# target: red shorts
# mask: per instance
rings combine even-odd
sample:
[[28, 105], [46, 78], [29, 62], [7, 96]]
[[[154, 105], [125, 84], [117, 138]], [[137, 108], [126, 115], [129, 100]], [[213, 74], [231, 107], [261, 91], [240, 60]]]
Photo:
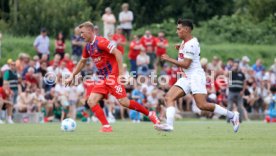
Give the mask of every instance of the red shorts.
[[115, 78], [110, 78], [102, 80], [101, 80], [98, 82], [96, 82], [91, 92], [92, 93], [96, 93], [103, 94], [106, 99], [108, 98], [108, 95], [109, 93], [118, 99], [119, 99], [123, 98], [127, 96], [126, 92], [125, 87], [117, 82], [117, 77]]

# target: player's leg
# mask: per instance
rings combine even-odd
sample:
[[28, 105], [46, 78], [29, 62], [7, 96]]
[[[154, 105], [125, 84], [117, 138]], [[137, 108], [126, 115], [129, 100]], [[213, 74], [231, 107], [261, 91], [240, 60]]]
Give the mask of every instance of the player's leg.
[[98, 93], [91, 93], [89, 97], [87, 102], [89, 106], [91, 109], [91, 110], [99, 120], [103, 126], [108, 125], [109, 125], [109, 124], [103, 111], [99, 104], [98, 105], [99, 101], [103, 98], [103, 95]]
[[225, 116], [230, 119], [230, 120], [233, 124], [234, 128], [234, 132], [237, 132], [239, 127], [239, 113], [230, 111], [225, 108], [224, 108], [217, 104], [209, 103], [206, 100], [206, 94], [198, 93], [194, 94], [193, 94], [196, 104], [197, 105], [199, 109], [206, 111], [214, 112], [216, 114]]
[[12, 115], [13, 105], [10, 103], [6, 103], [5, 106], [6, 104], [7, 117], [7, 121], [9, 124], [13, 124], [14, 123], [12, 119]]
[[127, 97], [122, 98], [118, 99], [119, 103], [123, 106], [130, 109], [135, 110], [139, 112], [144, 114], [144, 115], [148, 116], [151, 121], [155, 124], [160, 124], [160, 122], [154, 111], [150, 111], [143, 106], [141, 105], [137, 102], [133, 100], [129, 100]]

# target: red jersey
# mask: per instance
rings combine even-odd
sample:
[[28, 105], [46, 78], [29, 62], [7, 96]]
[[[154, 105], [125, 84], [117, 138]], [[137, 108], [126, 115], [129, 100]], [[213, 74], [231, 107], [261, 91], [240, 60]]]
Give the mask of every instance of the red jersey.
[[139, 46], [141, 46], [141, 42], [138, 40], [139, 41], [134, 40], [132, 41], [131, 41], [130, 45], [130, 49], [128, 57], [132, 60], [136, 60], [137, 57], [140, 53], [140, 49], [138, 50], [134, 49], [134, 47]]
[[10, 94], [11, 94], [11, 90], [9, 88], [6, 92], [1, 86], [0, 89], [0, 98], [1, 96], [3, 100], [7, 100]]
[[150, 36], [150, 37], [143, 36], [141, 39], [141, 43], [144, 47], [145, 48], [147, 53], [153, 53], [155, 49], [156, 45], [155, 38], [154, 36]]
[[160, 55], [166, 54], [166, 48], [160, 47], [157, 45], [158, 43], [162, 43], [164, 45], [168, 45], [168, 40], [164, 38], [156, 38], [156, 42], [155, 40], [157, 47], [156, 54], [158, 56], [162, 56]]
[[[116, 41], [114, 42], [120, 42], [118, 41], [122, 42], [125, 42], [126, 40], [125, 36], [122, 34], [115, 34], [112, 36], [112, 40]], [[124, 46], [118, 45], [117, 44], [117, 49], [122, 52], [123, 55], [124, 53]]]
[[84, 95], [86, 100], [87, 99], [88, 99], [95, 85], [95, 81], [89, 80], [88, 80], [83, 83], [83, 84], [85, 91], [86, 94]]
[[99, 36], [95, 36], [93, 41], [91, 42], [93, 43], [87, 43], [85, 47], [83, 50], [82, 56], [83, 58], [87, 58], [91, 57], [98, 71], [97, 72], [98, 75], [104, 78], [108, 77], [108, 75], [120, 76], [119, 75], [119, 70], [117, 61], [115, 57], [111, 52], [115, 47], [115, 45], [111, 43], [110, 42], [110, 41], [105, 38]]
[[63, 58], [61, 62], [65, 62], [66, 64], [67, 69], [68, 68], [70, 72], [72, 72], [75, 65], [74, 65], [73, 61], [69, 59]]
[[38, 84], [38, 83], [37, 79], [33, 76], [27, 73], [25, 76], [25, 80], [30, 83], [33, 84], [39, 85]]

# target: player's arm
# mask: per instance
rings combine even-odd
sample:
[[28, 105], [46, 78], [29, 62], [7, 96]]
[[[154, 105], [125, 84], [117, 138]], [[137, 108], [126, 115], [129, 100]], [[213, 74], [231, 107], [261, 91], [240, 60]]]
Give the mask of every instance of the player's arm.
[[192, 59], [188, 58], [184, 58], [184, 59], [183, 61], [179, 61], [169, 57], [167, 54], [165, 54], [161, 56], [161, 60], [162, 59], [173, 64], [174, 64], [179, 67], [183, 68], [188, 69], [192, 62]]
[[119, 70], [119, 75], [123, 75], [123, 62], [122, 57], [123, 57], [121, 52], [116, 48], [113, 48], [111, 52], [115, 57], [117, 61]]

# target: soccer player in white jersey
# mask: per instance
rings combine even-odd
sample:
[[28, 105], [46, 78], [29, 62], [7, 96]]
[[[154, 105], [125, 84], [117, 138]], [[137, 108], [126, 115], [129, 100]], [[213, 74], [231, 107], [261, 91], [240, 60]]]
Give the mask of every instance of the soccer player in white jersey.
[[200, 47], [197, 38], [193, 37], [191, 33], [193, 29], [193, 23], [189, 20], [179, 19], [177, 23], [177, 33], [179, 38], [183, 40], [181, 44], [175, 47], [179, 52], [178, 56], [178, 60], [171, 58], [165, 54], [161, 56], [161, 60], [162, 59], [176, 65], [181, 68], [184, 73], [182, 77], [172, 86], [168, 92], [165, 97], [165, 102], [167, 106], [166, 113], [167, 120], [165, 124], [159, 124], [155, 125], [155, 130], [166, 131], [172, 131], [175, 113], [176, 112], [174, 104], [177, 99], [186, 95], [190, 93], [192, 94], [199, 109], [213, 112], [216, 114], [227, 116], [231, 121], [233, 125], [234, 132], [237, 132], [239, 128], [239, 112], [232, 112], [216, 104], [206, 102], [207, 91], [206, 88], [206, 79], [204, 71], [201, 66], [200, 61]]

